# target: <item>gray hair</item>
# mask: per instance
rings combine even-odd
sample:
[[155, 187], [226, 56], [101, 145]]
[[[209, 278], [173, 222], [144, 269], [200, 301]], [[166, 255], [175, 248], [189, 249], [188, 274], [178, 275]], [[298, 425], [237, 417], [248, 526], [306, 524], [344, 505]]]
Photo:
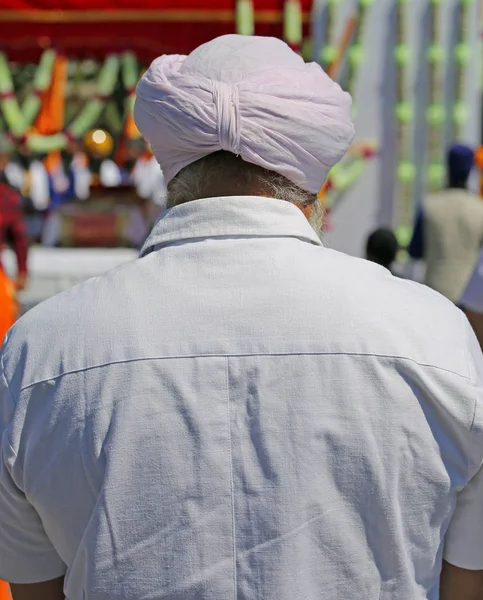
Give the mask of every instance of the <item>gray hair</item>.
[[274, 172], [244, 161], [229, 152], [220, 151], [209, 155], [184, 168], [169, 184], [167, 190], [167, 204], [169, 208], [195, 200], [214, 196], [251, 195], [265, 196], [304, 206], [314, 204], [315, 195], [300, 188], [283, 176]]

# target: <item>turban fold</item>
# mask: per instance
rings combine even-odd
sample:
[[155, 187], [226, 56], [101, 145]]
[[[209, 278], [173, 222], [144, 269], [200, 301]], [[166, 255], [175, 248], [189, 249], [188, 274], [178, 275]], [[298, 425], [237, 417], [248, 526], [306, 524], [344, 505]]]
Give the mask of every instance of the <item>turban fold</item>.
[[239, 156], [246, 161], [281, 174], [304, 190], [317, 193], [324, 182], [330, 169], [344, 156], [354, 136], [354, 127], [350, 118], [351, 98], [315, 63], [306, 63], [283, 42], [275, 38], [226, 35], [204, 44], [188, 56], [172, 55], [161, 56], [153, 62], [137, 86], [137, 96], [134, 113], [137, 127], [150, 144], [168, 183], [186, 166], [216, 151], [225, 150]]

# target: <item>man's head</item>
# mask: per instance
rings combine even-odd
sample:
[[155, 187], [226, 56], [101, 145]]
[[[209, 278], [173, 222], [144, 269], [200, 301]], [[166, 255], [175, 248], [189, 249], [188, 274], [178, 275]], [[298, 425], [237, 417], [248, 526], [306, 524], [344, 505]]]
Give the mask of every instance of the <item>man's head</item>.
[[170, 205], [211, 196], [250, 195], [298, 198], [297, 204], [303, 206], [314, 200], [332, 166], [342, 158], [352, 141], [354, 130], [350, 117], [351, 98], [315, 64], [307, 64], [285, 44], [278, 39], [228, 35], [203, 45], [188, 56], [164, 56], [155, 60], [138, 85], [135, 109], [136, 124], [150, 144], [168, 183]]
[[366, 248], [366, 258], [372, 262], [374, 262], [390, 270], [396, 258], [399, 249], [399, 245], [396, 237], [392, 230], [385, 228], [379, 228], [372, 233], [368, 238]]
[[466, 146], [457, 144], [450, 147], [448, 151], [447, 161], [448, 173], [448, 181], [449, 187], [456, 188], [466, 188], [470, 174], [475, 162], [474, 150]]

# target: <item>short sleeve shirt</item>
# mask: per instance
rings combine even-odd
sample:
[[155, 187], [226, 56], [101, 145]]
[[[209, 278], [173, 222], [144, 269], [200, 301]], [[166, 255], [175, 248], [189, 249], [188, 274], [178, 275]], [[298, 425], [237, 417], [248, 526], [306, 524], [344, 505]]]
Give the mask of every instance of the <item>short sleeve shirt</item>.
[[[482, 503], [479, 491], [464, 495], [483, 463], [482, 356], [465, 316], [451, 303], [425, 287], [393, 277], [385, 268], [326, 249], [296, 206], [274, 199], [242, 197], [199, 200], [163, 213], [137, 260], [86, 282], [31, 310], [10, 332], [1, 352], [0, 423], [0, 579], [28, 583], [64, 576], [67, 600], [195, 599], [334, 600], [343, 598], [407, 600], [436, 600], [447, 529], [447, 556], [462, 567], [483, 568], [481, 543], [470, 556], [465, 547], [465, 522], [452, 519], [460, 501], [470, 508]], [[472, 539], [483, 539], [483, 519], [475, 520]]]

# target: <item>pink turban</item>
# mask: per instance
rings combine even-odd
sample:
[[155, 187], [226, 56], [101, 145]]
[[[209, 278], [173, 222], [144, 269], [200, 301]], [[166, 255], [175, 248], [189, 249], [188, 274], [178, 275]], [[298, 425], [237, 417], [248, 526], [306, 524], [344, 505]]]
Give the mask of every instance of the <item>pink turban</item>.
[[246, 161], [281, 174], [304, 190], [317, 193], [324, 182], [330, 169], [344, 156], [354, 136], [354, 128], [350, 117], [351, 99], [316, 63], [307, 64], [283, 42], [275, 38], [226, 35], [203, 45], [188, 56], [168, 55], [157, 58], [138, 84], [134, 114], [137, 127], [150, 144], [168, 183], [186, 166], [216, 151], [224, 150], [240, 156]]

